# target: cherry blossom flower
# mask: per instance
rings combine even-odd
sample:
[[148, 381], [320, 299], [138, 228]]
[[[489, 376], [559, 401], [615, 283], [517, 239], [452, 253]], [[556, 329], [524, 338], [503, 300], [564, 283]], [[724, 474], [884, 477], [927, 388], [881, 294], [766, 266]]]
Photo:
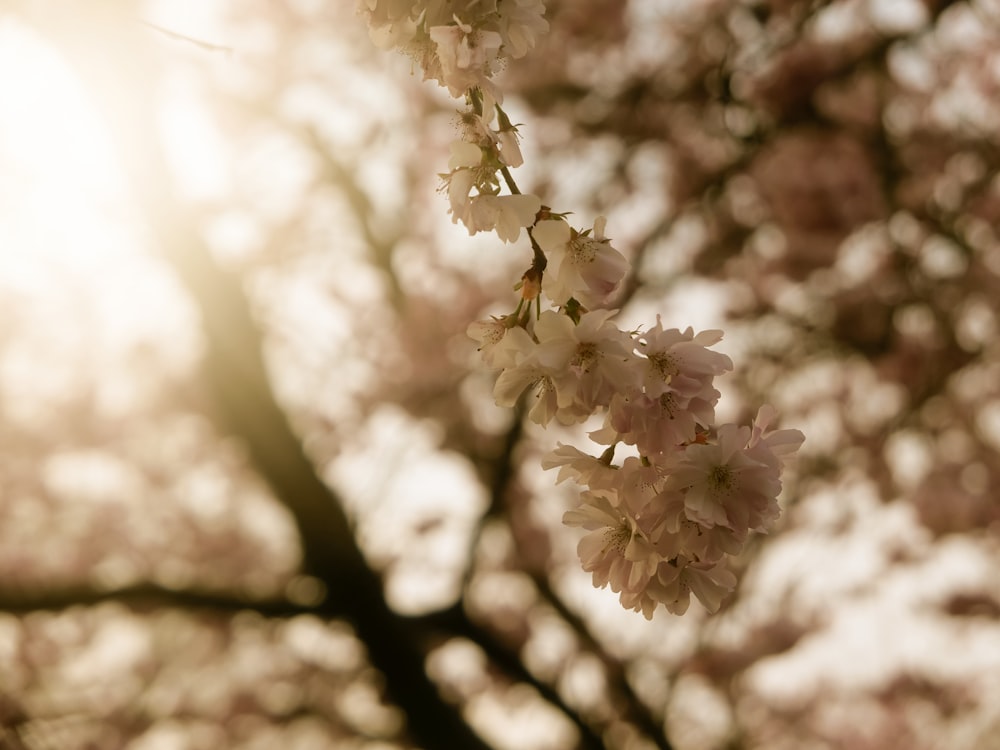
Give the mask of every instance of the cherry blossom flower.
[[[748, 530], [765, 531], [780, 513], [776, 499], [781, 487], [779, 476], [782, 463], [762, 439], [750, 446], [751, 428], [727, 424], [719, 427], [717, 441], [713, 444], [693, 444], [686, 446], [669, 467], [666, 488], [685, 490], [685, 503], [689, 517], [707, 527], [719, 525], [729, 528], [742, 540]], [[793, 430], [775, 432], [780, 445], [794, 444], [802, 433]]]
[[[461, 221], [471, 235], [481, 231], [495, 231], [503, 242], [516, 242], [522, 228], [532, 226], [541, 207], [541, 200], [533, 194], [497, 195], [496, 169], [484, 164], [484, 150], [482, 146], [461, 140], [451, 143], [450, 173], [443, 176], [447, 189], [453, 224]], [[473, 188], [478, 192], [472, 196]]]
[[529, 227], [534, 223], [535, 217], [542, 205], [538, 196], [528, 194], [506, 195], [480, 194], [467, 201], [462, 211], [453, 217], [462, 221], [471, 236], [480, 231], [494, 231], [501, 240], [508, 243], [516, 241], [522, 228]]
[[650, 506], [657, 509], [663, 529], [662, 536], [663, 540], [669, 538], [675, 545], [672, 550], [662, 549], [664, 557], [668, 559], [680, 554], [701, 562], [716, 562], [723, 559], [725, 555], [736, 555], [744, 548], [745, 534], [736, 534], [726, 526], [715, 526], [707, 527], [688, 516], [683, 492], [675, 490], [664, 490], [650, 502]]
[[498, 6], [499, 32], [503, 39], [503, 49], [514, 58], [521, 58], [536, 45], [537, 39], [548, 31], [549, 25], [544, 16], [545, 8], [541, 0], [500, 0]]
[[617, 487], [625, 505], [634, 513], [649, 516], [655, 514], [657, 518], [656, 525], [660, 523], [661, 512], [658, 508], [651, 507], [651, 502], [659, 493], [663, 480], [663, 476], [659, 467], [635, 456], [629, 456], [623, 462], [618, 472], [618, 478]]
[[578, 552], [584, 570], [591, 573], [594, 585], [601, 588], [608, 586], [616, 593], [624, 591], [636, 592], [643, 590], [660, 563], [660, 556], [635, 517], [621, 510], [617, 494], [611, 490], [583, 491], [580, 506], [564, 513], [563, 522], [569, 526], [579, 526], [589, 531], [578, 543]]
[[524, 329], [517, 327], [510, 330], [501, 342], [497, 344], [498, 351], [496, 356], [505, 358], [511, 363], [499, 375], [494, 387], [494, 397], [498, 406], [510, 408], [514, 406], [525, 391], [531, 388], [534, 392], [535, 402], [529, 409], [529, 419], [545, 427], [554, 417], [559, 416], [559, 411], [556, 391], [551, 371], [540, 363], [537, 355], [539, 346]]
[[[492, 125], [496, 107], [487, 107], [484, 101], [482, 116], [472, 110], [460, 111], [458, 121], [463, 135], [459, 142], [477, 146], [484, 152], [490, 152], [498, 168], [501, 164], [509, 167], [517, 167], [523, 165], [523, 157], [520, 150], [517, 128], [504, 115], [495, 130]], [[473, 166], [479, 161], [472, 161]]]
[[534, 238], [547, 257], [548, 264], [543, 282], [543, 289], [548, 297], [558, 304], [565, 304], [571, 297], [588, 309], [600, 306], [619, 285], [628, 268], [628, 263], [624, 256], [614, 248], [604, 236], [605, 219], [601, 216], [595, 221], [592, 233], [581, 233], [571, 228], [563, 219], [550, 219], [539, 221], [534, 230]]
[[687, 611], [690, 601], [690, 594], [694, 593], [706, 610], [712, 613], [718, 611], [722, 601], [735, 588], [736, 579], [732, 572], [718, 564], [693, 561], [683, 557], [660, 563], [651, 582], [647, 596], [659, 601], [671, 614], [682, 615]]
[[777, 412], [772, 406], [765, 404], [760, 407], [752, 425], [752, 433], [748, 445], [750, 452], [757, 460], [770, 466], [780, 465], [782, 457], [789, 456], [797, 451], [806, 438], [801, 431], [793, 429], [776, 430], [771, 425], [777, 418]]
[[494, 31], [474, 28], [471, 24], [461, 22], [456, 16], [454, 24], [429, 27], [429, 38], [434, 42], [440, 69], [439, 76], [428, 71], [428, 76], [438, 78], [454, 97], [459, 97], [474, 88], [492, 88], [489, 79], [493, 72], [503, 40], [500, 34]]
[[676, 328], [664, 330], [658, 314], [656, 324], [641, 336], [640, 351], [646, 358], [647, 367], [643, 384], [646, 393], [654, 398], [668, 389], [676, 393], [691, 396], [701, 393], [714, 377], [731, 370], [733, 366], [731, 359], [725, 355], [706, 348], [722, 340], [722, 331], [706, 330], [695, 335], [690, 327], [683, 332]]
[[705, 526], [722, 525], [739, 532], [739, 526], [732, 523], [728, 512], [741, 501], [742, 496], [751, 489], [744, 476], [750, 470], [764, 466], [745, 455], [745, 448], [750, 432], [749, 428], [728, 424], [719, 428], [717, 442], [713, 444], [688, 444], [670, 465], [666, 488], [685, 490], [685, 503], [688, 516]]
[[358, 7], [360, 13], [367, 16], [370, 38], [378, 48], [387, 49], [403, 45], [415, 38], [417, 26], [413, 13], [413, 3], [408, 0], [360, 0]]
[[589, 486], [597, 489], [615, 487], [619, 481], [618, 468], [573, 446], [558, 443], [556, 448], [543, 458], [541, 464], [543, 469], [559, 468], [556, 484], [571, 480], [582, 486]]
[[483, 362], [489, 367], [495, 369], [502, 369], [513, 363], [510, 350], [498, 346], [503, 340], [508, 331], [512, 328], [513, 316], [502, 316], [471, 322], [467, 329], [467, 335], [479, 343], [478, 349], [481, 354]]
[[702, 398], [686, 398], [669, 388], [654, 398], [637, 390], [614, 394], [610, 404], [604, 427], [590, 434], [597, 443], [607, 444], [618, 441], [637, 446], [643, 455], [654, 456], [670, 452], [679, 445], [696, 439], [699, 426], [706, 429], [714, 420], [714, 405], [720, 393], [713, 389]]
[[520, 148], [518, 132], [516, 127], [512, 125], [503, 126], [497, 131], [496, 135], [499, 148], [499, 157], [506, 166], [514, 168], [521, 166], [523, 163], [523, 156]]
[[450, 145], [451, 155], [449, 161], [450, 173], [442, 176], [447, 190], [453, 222], [457, 222], [458, 218], [466, 212], [472, 189], [480, 186], [486, 181], [490, 179], [488, 170], [485, 179], [481, 169], [482, 161], [482, 150], [476, 144], [461, 140], [456, 140]]
[[598, 310], [581, 315], [577, 324], [567, 315], [551, 311], [544, 311], [535, 324], [535, 334], [539, 342], [539, 359], [551, 370], [557, 391], [559, 407], [574, 414], [576, 422], [591, 416], [597, 406], [606, 405], [617, 390], [635, 380], [634, 356], [631, 338], [608, 320], [616, 311]]

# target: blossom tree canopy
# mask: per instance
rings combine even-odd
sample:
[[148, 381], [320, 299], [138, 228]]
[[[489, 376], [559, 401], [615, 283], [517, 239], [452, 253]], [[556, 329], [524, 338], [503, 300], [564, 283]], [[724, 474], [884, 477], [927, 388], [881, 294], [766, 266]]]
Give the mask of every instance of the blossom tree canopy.
[[1000, 730], [1000, 503], [1000, 408], [997, 57], [1000, 11], [997, 0], [292, 0], [121, 0], [99, 3], [4, 3], [0, 13], [0, 748], [351, 748], [359, 750], [684, 750], [989, 747]]

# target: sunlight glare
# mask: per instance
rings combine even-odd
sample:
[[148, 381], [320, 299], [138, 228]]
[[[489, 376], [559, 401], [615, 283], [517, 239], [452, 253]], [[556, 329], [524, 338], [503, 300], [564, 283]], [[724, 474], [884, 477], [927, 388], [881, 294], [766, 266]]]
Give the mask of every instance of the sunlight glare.
[[177, 283], [153, 254], [140, 207], [132, 198], [120, 154], [108, 128], [84, 85], [64, 58], [29, 27], [9, 19], [0, 19], [0, 299], [10, 303], [9, 333], [0, 370], [0, 393], [9, 399], [5, 418], [25, 427], [60, 423], [60, 413], [86, 394], [92, 406], [104, 412], [122, 414], [157, 395], [164, 381], [190, 370], [199, 352], [196, 320]]
[[[27, 28], [9, 20], [0, 20], [0, 97], [0, 226], [4, 226], [0, 252], [34, 257], [58, 255], [60, 260], [85, 270], [113, 245], [102, 236], [118, 218], [110, 214], [112, 204], [109, 199], [122, 192], [122, 173], [116, 162], [113, 144], [80, 83], [64, 61]], [[4, 266], [13, 259], [3, 258]]]

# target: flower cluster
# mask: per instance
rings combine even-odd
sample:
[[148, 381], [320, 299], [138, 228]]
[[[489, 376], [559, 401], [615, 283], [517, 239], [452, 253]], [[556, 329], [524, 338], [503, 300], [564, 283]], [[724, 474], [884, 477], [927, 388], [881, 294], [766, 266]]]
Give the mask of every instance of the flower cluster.
[[457, 4], [448, 0], [359, 0], [359, 10], [367, 18], [372, 39], [378, 46], [399, 48], [421, 66], [425, 79], [436, 80], [455, 97], [465, 97], [471, 106], [460, 113], [461, 135], [451, 146], [450, 172], [443, 177], [454, 223], [461, 222], [470, 233], [494, 230], [504, 242], [514, 242], [522, 229], [532, 225], [542, 204], [536, 195], [502, 194], [499, 174], [522, 163], [516, 128], [499, 106], [503, 97], [491, 79], [507, 59], [523, 57], [548, 29], [541, 0], [471, 0]]
[[[516, 130], [510, 123], [502, 109], [497, 105], [487, 110], [478, 96], [473, 96], [473, 107], [459, 113], [463, 136], [451, 144], [450, 172], [441, 176], [449, 199], [453, 222], [462, 221], [470, 235], [480, 231], [495, 231], [503, 242], [512, 242], [518, 239], [521, 229], [532, 226], [541, 207], [541, 200], [535, 195], [516, 193], [501, 195], [500, 175], [509, 167], [518, 167], [522, 162]], [[499, 125], [495, 130], [492, 116], [495, 111], [499, 113]]]
[[[622, 605], [651, 617], [658, 604], [675, 614], [686, 612], [692, 591], [708, 610], [715, 611], [736, 582], [724, 565], [726, 556], [740, 553], [751, 531], [764, 532], [777, 517], [782, 463], [804, 440], [799, 430], [774, 430], [775, 411], [762, 406], [751, 426], [715, 425], [715, 406], [720, 394], [713, 386], [714, 377], [733, 368], [729, 357], [707, 348], [721, 339], [719, 331], [663, 329], [660, 320], [647, 331], [623, 332], [611, 321], [615, 311], [599, 309], [573, 316], [570, 301], [536, 316], [518, 314], [472, 323], [468, 333], [479, 341], [484, 363], [500, 372], [493, 392], [498, 405], [513, 406], [526, 391], [532, 396], [529, 418], [543, 426], [553, 420], [565, 424], [580, 423], [600, 412], [605, 422], [589, 436], [602, 449], [597, 457], [563, 444], [542, 461], [545, 469], [558, 469], [557, 483], [570, 479], [583, 487], [579, 506], [565, 515], [564, 523], [587, 530], [577, 549], [585, 570], [592, 573], [594, 584], [618, 592]], [[630, 454], [617, 465], [613, 456], [620, 445]]]
[[[577, 229], [534, 196], [520, 193], [508, 170], [523, 163], [515, 129], [502, 108], [502, 98], [490, 78], [505, 57], [522, 57], [547, 28], [540, 0], [472, 0], [457, 9], [446, 0], [360, 0], [376, 42], [401, 48], [421, 64], [426, 76], [466, 99], [467, 108], [459, 112], [461, 135], [452, 145], [448, 173], [441, 175], [454, 222], [462, 222], [469, 232], [494, 231], [503, 242], [516, 242], [526, 229], [533, 259], [519, 282], [520, 300], [512, 313], [471, 323], [467, 333], [478, 342], [484, 364], [498, 373], [493, 394], [499, 406], [512, 407], [530, 393], [529, 418], [539, 424], [579, 424], [601, 414], [604, 425], [590, 433], [599, 456], [562, 444], [543, 461], [543, 468], [558, 469], [557, 483], [570, 479], [582, 487], [579, 506], [564, 515], [565, 524], [586, 530], [577, 551], [597, 587], [611, 586], [624, 606], [651, 618], [658, 605], [677, 615], [686, 611], [692, 593], [713, 612], [736, 584], [725, 559], [740, 552], [751, 532], [765, 532], [777, 517], [782, 463], [804, 440], [801, 431], [775, 429], [775, 410], [763, 406], [750, 426], [715, 425], [715, 407], [720, 395], [712, 380], [733, 368], [729, 357], [710, 348], [721, 340], [722, 332], [664, 329], [661, 320], [645, 330], [623, 331], [613, 322], [616, 311], [606, 307], [628, 271], [628, 262], [605, 235], [605, 220], [599, 217], [589, 229]], [[626, 457], [614, 463], [619, 445]]]
[[359, 10], [367, 19], [372, 40], [378, 47], [399, 49], [420, 65], [426, 79], [436, 80], [455, 97], [461, 97], [474, 88], [500, 99], [491, 77], [510, 58], [521, 58], [533, 48], [537, 38], [549, 30], [544, 15], [545, 9], [541, 0], [465, 0], [459, 3], [451, 0], [359, 0]]

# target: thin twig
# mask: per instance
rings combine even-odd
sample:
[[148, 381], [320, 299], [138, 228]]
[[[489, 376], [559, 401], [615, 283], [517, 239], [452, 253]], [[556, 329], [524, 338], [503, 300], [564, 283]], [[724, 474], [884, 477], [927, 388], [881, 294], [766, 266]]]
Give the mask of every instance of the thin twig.
[[174, 40], [191, 44], [208, 51], [213, 52], [220, 52], [227, 55], [231, 55], [234, 52], [232, 47], [211, 43], [183, 34], [168, 29], [151, 22], [145, 20], [139, 19], [139, 23]]

